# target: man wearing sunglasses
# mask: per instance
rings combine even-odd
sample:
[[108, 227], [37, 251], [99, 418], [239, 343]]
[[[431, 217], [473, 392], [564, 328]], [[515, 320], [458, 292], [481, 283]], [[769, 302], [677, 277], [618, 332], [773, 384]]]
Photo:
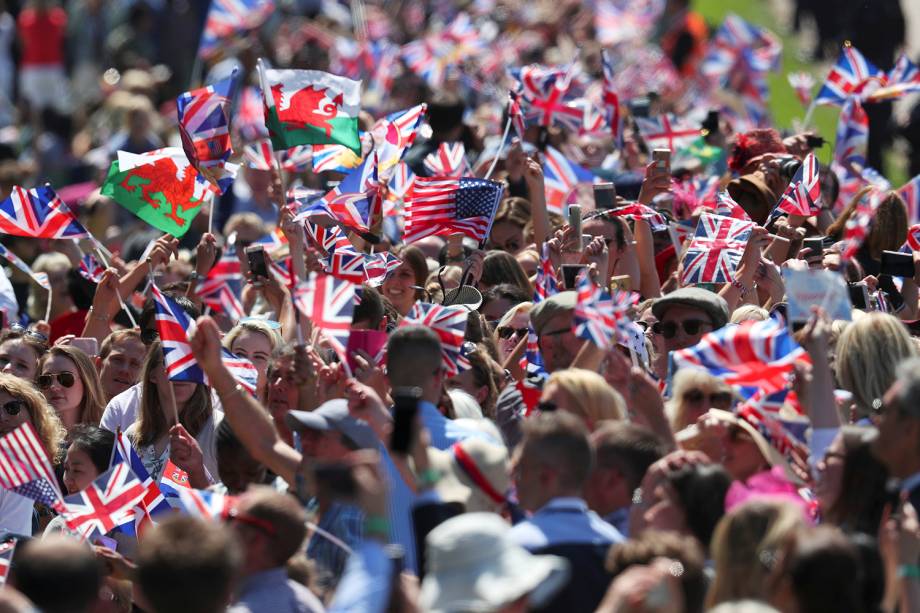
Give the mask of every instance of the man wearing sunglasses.
[[725, 300], [719, 295], [704, 289], [692, 287], [679, 289], [656, 300], [652, 307], [652, 312], [658, 320], [652, 327], [653, 332], [663, 337], [665, 348], [668, 352], [679, 350], [696, 345], [703, 335], [724, 326], [729, 320], [729, 309]]

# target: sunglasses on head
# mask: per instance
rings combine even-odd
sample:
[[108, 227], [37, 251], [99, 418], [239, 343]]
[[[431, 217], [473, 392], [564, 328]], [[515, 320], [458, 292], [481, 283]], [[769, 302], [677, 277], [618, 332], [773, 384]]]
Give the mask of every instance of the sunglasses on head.
[[25, 403], [22, 400], [14, 399], [3, 404], [1, 408], [6, 414], [10, 416], [14, 416], [18, 415], [21, 411]]
[[514, 336], [518, 337], [526, 335], [528, 332], [528, 328], [519, 328], [505, 327], [501, 327], [497, 329], [498, 336], [502, 339], [508, 339]]
[[73, 386], [75, 382], [74, 374], [69, 372], [63, 372], [59, 373], [52, 373], [39, 375], [36, 380], [38, 387], [42, 389], [47, 389], [51, 387], [56, 379], [61, 386], [65, 388], [69, 388]]
[[708, 393], [698, 389], [693, 389], [686, 392], [683, 396], [684, 400], [690, 403], [698, 404], [708, 399], [710, 406], [716, 408], [727, 408], [731, 406], [732, 400], [732, 394], [727, 391], [712, 392]]
[[13, 332], [18, 333], [25, 337], [33, 339], [45, 344], [47, 344], [49, 340], [47, 336], [34, 330], [31, 330], [19, 324], [12, 324], [9, 329]]
[[691, 336], [698, 334], [702, 326], [706, 325], [711, 326], [711, 322], [698, 319], [690, 319], [680, 322], [667, 321], [663, 322], [659, 321], [652, 325], [652, 331], [657, 334], [661, 334], [664, 338], [669, 339], [673, 338], [676, 334], [679, 326], [683, 328], [684, 333]]

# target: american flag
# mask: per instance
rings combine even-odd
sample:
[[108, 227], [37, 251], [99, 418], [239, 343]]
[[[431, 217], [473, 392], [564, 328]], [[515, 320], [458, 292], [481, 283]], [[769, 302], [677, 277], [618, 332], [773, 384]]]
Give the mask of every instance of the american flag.
[[795, 92], [800, 103], [804, 107], [808, 107], [811, 102], [812, 96], [812, 90], [815, 84], [814, 76], [807, 72], [791, 72], [787, 74], [788, 82]]
[[741, 206], [731, 197], [727, 191], [717, 192], [716, 199], [716, 205], [714, 212], [718, 215], [746, 221], [751, 221], [750, 217]]
[[181, 94], [176, 100], [179, 129], [184, 151], [189, 160], [197, 170], [223, 166], [233, 153], [229, 128], [229, 107], [235, 88], [235, 74], [216, 83]]
[[51, 291], [51, 285], [47, 273], [42, 272], [36, 273], [23, 261], [12, 252], [8, 250], [5, 246], [0, 245], [0, 256], [7, 260], [11, 264], [27, 275], [32, 279], [40, 286], [47, 291]]
[[196, 361], [189, 343], [189, 336], [196, 330], [196, 324], [174, 300], [164, 295], [155, 285], [151, 283], [150, 287], [156, 311], [156, 324], [162, 344], [165, 365], [169, 380], [202, 383], [206, 383], [205, 375], [201, 368]]
[[486, 239], [503, 193], [503, 184], [493, 181], [475, 178], [443, 179], [418, 177], [411, 195], [405, 201], [405, 227], [404, 242], [410, 243], [431, 235], [444, 235], [460, 232], [481, 243]]
[[920, 175], [917, 175], [904, 185], [897, 190], [897, 192], [905, 202], [907, 206], [908, 216], [909, 222], [914, 223], [920, 221]]
[[768, 395], [786, 387], [788, 377], [796, 361], [808, 361], [807, 352], [796, 343], [784, 322], [772, 318], [761, 321], [750, 321], [737, 325], [727, 326], [704, 335], [697, 345], [674, 352], [675, 368], [694, 368], [703, 370], [722, 379], [728, 384], [748, 388], [744, 393], [750, 397], [756, 390]]
[[160, 490], [166, 499], [179, 499], [179, 491], [190, 488], [188, 474], [183, 470], [179, 468], [168, 458], [162, 472], [159, 483]]
[[623, 140], [622, 120], [620, 112], [620, 102], [615, 86], [613, 65], [607, 49], [602, 49], [602, 56], [603, 78], [602, 102], [606, 121], [617, 148], [622, 148]]
[[817, 213], [820, 193], [819, 169], [817, 159], [813, 153], [808, 153], [786, 190], [781, 197], [771, 216], [776, 217], [781, 211], [792, 215], [809, 216]]
[[561, 216], [570, 196], [579, 184], [589, 184], [594, 182], [595, 176], [587, 169], [570, 161], [558, 150], [549, 145], [545, 151], [543, 167], [547, 207], [548, 211]]
[[678, 117], [672, 114], [664, 114], [656, 117], [648, 118], [635, 117], [636, 124], [643, 139], [649, 149], [666, 148], [673, 152], [688, 146], [702, 134], [699, 126], [694, 125], [687, 119]]
[[222, 348], [222, 354], [221, 356], [223, 364], [241, 386], [254, 396], [256, 395], [258, 379], [258, 372], [250, 360], [236, 355], [226, 348]]
[[101, 475], [86, 489], [65, 498], [63, 515], [69, 528], [87, 538], [96, 533], [104, 535], [116, 527], [134, 520], [136, 506], [143, 500], [147, 490], [126, 463], [122, 462], [114, 466]]
[[550, 258], [548, 245], [545, 242], [542, 246], [540, 261], [535, 277], [533, 303], [539, 303], [558, 292], [558, 282], [553, 264]]
[[441, 143], [435, 151], [427, 155], [423, 160], [423, 164], [430, 177], [459, 179], [462, 175], [468, 174], [469, 169], [465, 157], [465, 148], [462, 142], [455, 142], [451, 143]]
[[683, 258], [681, 284], [686, 285], [693, 283], [726, 283], [731, 282], [754, 224], [750, 222], [705, 213], [700, 216], [696, 231]]
[[638, 299], [638, 294], [616, 291], [613, 296], [605, 289], [595, 284], [587, 274], [582, 273], [577, 282], [577, 304], [574, 312], [573, 327], [576, 336], [590, 341], [601, 350], [608, 350], [626, 335], [624, 329], [631, 321], [628, 315], [629, 308], [635, 305]]
[[190, 488], [179, 488], [177, 492], [179, 503], [187, 514], [200, 517], [204, 519], [219, 519], [225, 517], [235, 501], [235, 497], [220, 493], [204, 490], [198, 490]]
[[868, 145], [869, 123], [868, 117], [858, 98], [853, 97], [845, 101], [838, 119], [834, 152], [834, 160], [839, 164], [845, 166], [852, 165], [858, 169], [866, 166], [866, 154]]
[[442, 367], [445, 372], [446, 376], [450, 377], [469, 367], [469, 362], [462, 353], [462, 349], [467, 322], [468, 312], [463, 306], [446, 306], [420, 302], [416, 302], [404, 319], [400, 322], [400, 326], [417, 325], [423, 326], [431, 329], [437, 333], [441, 341], [442, 357]]
[[857, 49], [849, 44], [845, 44], [837, 61], [828, 74], [814, 101], [817, 104], [825, 104], [842, 105], [850, 96], [862, 96], [867, 90], [871, 86], [883, 83], [886, 78], [885, 74], [865, 59]]
[[323, 332], [340, 355], [344, 355], [345, 348], [350, 331], [355, 303], [355, 284], [340, 280], [328, 275], [311, 272], [307, 280], [297, 285], [293, 296], [295, 304], [303, 315], [309, 319], [312, 324]]
[[94, 283], [99, 283], [106, 268], [100, 264], [92, 254], [84, 254], [81, 259], [78, 273], [84, 278]]
[[329, 171], [344, 173], [359, 166], [364, 159], [355, 154], [351, 149], [342, 145], [332, 144], [325, 145], [313, 145], [312, 150], [312, 164], [314, 173]]
[[561, 124], [579, 133], [584, 123], [585, 109], [583, 102], [567, 99], [572, 80], [566, 70], [536, 65], [531, 65], [512, 71], [512, 75], [521, 85], [517, 88], [521, 93], [521, 99], [525, 122], [532, 125], [548, 127], [554, 124]]
[[64, 202], [59, 199], [49, 184], [28, 190], [18, 186], [13, 186], [11, 195], [0, 203], [0, 233], [35, 238], [84, 238], [90, 236], [89, 232], [82, 226]]
[[197, 56], [206, 59], [213, 57], [217, 52], [223, 42], [237, 35], [242, 35], [261, 26], [274, 10], [275, 6], [273, 0], [212, 0], [201, 37]]
[[63, 496], [46, 450], [43, 447], [31, 422], [25, 422], [14, 430], [0, 438], [0, 486], [28, 498], [35, 500], [55, 509], [60, 509]]
[[8, 578], [11, 564], [17, 542], [18, 541], [14, 538], [1, 544], [0, 545], [0, 589], [5, 585]]

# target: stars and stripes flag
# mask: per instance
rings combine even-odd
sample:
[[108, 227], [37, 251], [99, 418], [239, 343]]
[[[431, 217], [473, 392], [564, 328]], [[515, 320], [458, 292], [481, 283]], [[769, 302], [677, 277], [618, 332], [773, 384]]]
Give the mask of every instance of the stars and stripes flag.
[[519, 139], [523, 142], [525, 137], [526, 127], [523, 114], [520, 103], [520, 94], [512, 90], [508, 94], [508, 116]]
[[620, 102], [615, 86], [613, 64], [608, 54], [608, 49], [602, 49], [602, 57], [603, 78], [602, 99], [605, 119], [617, 148], [622, 148], [623, 140], [622, 120], [620, 110]]
[[151, 284], [150, 288], [156, 311], [156, 322], [164, 355], [164, 361], [169, 380], [202, 383], [206, 383], [204, 372], [195, 359], [189, 341], [189, 336], [196, 330], [196, 324], [174, 300], [163, 294], [155, 284]]
[[751, 221], [750, 217], [742, 207], [731, 197], [727, 191], [717, 192], [716, 199], [716, 206], [714, 211], [717, 215], [747, 221]]
[[446, 179], [417, 177], [413, 191], [405, 200], [405, 227], [403, 239], [407, 244], [428, 236], [462, 233], [481, 243], [487, 238], [504, 189], [503, 184], [490, 180], [474, 178]]
[[0, 589], [5, 585], [8, 578], [11, 565], [15, 549], [17, 543], [17, 539], [13, 538], [0, 544]]
[[868, 144], [869, 124], [868, 116], [858, 98], [852, 97], [845, 101], [839, 116], [834, 149], [834, 160], [839, 164], [845, 166], [851, 165], [860, 168], [866, 166], [866, 157]]
[[596, 285], [584, 271], [579, 276], [576, 287], [577, 299], [573, 320], [573, 331], [576, 336], [590, 341], [600, 349], [607, 350], [616, 345], [621, 338], [625, 339], [625, 328], [631, 321], [628, 315], [629, 308], [638, 302], [638, 293], [616, 291], [612, 296], [605, 288]]
[[212, 58], [217, 52], [223, 42], [237, 35], [242, 35], [261, 26], [274, 10], [275, 6], [273, 0], [211, 0], [210, 6], [198, 49], [198, 56], [204, 59]]
[[241, 386], [254, 396], [256, 395], [258, 380], [258, 372], [252, 362], [244, 357], [238, 356], [226, 348], [222, 348], [221, 356], [223, 364]]
[[558, 293], [558, 282], [555, 270], [550, 257], [548, 244], [544, 243], [542, 246], [539, 265], [535, 277], [533, 302], [538, 303]]
[[700, 215], [696, 231], [684, 255], [682, 263], [683, 270], [681, 278], [681, 286], [693, 283], [726, 283], [731, 281], [739, 263], [746, 243], [754, 225], [750, 222], [704, 213]]
[[178, 125], [184, 151], [189, 160], [195, 168], [207, 176], [211, 170], [215, 170], [223, 166], [233, 153], [231, 143], [229, 109], [236, 85], [236, 71], [231, 76], [213, 84], [183, 93], [176, 99], [177, 107]]
[[462, 142], [440, 143], [437, 150], [427, 155], [423, 161], [423, 165], [430, 177], [458, 179], [469, 172], [468, 165], [465, 158], [465, 148]]
[[673, 152], [687, 147], [701, 135], [701, 127], [692, 124], [689, 120], [668, 113], [656, 117], [648, 118], [635, 117], [636, 124], [642, 137], [649, 149], [666, 148]]
[[793, 89], [801, 105], [806, 108], [810, 105], [812, 98], [812, 90], [815, 84], [814, 78], [809, 72], [791, 72], [787, 74], [787, 78], [790, 85]]
[[94, 283], [99, 283], [106, 268], [99, 263], [93, 254], [87, 252], [81, 259], [78, 271], [82, 277]]
[[816, 213], [819, 207], [820, 190], [819, 169], [817, 158], [813, 153], [809, 153], [804, 160], [780, 199], [771, 216], [776, 217], [781, 212], [808, 217]]
[[906, 203], [907, 207], [909, 222], [914, 223], [920, 221], [920, 175], [917, 175], [896, 191]]
[[143, 499], [147, 491], [143, 484], [126, 463], [122, 462], [112, 467], [100, 476], [86, 489], [65, 498], [63, 516], [68, 527], [86, 539], [96, 533], [103, 535], [117, 527], [134, 520], [136, 507]]
[[159, 488], [165, 498], [169, 501], [171, 501], [179, 498], [179, 491], [190, 488], [189, 479], [187, 472], [178, 467], [169, 459], [166, 460], [159, 482]]
[[10, 196], [0, 203], [0, 233], [35, 238], [85, 238], [91, 235], [79, 222], [66, 204], [59, 199], [49, 184], [28, 190], [18, 186], [13, 187]]
[[842, 105], [850, 96], [863, 96], [870, 88], [883, 83], [886, 78], [885, 74], [865, 59], [863, 55], [853, 46], [845, 44], [837, 61], [830, 70], [822, 86], [814, 100], [814, 104], [823, 104]]
[[560, 151], [548, 145], [544, 154], [543, 170], [544, 174], [544, 186], [548, 211], [561, 216], [570, 197], [579, 184], [592, 184], [596, 177], [587, 169], [571, 161]]
[[411, 325], [417, 325], [426, 327], [436, 332], [440, 338], [442, 353], [442, 367], [448, 377], [454, 376], [463, 370], [469, 368], [469, 360], [463, 355], [462, 350], [469, 311], [461, 306], [446, 306], [420, 302], [416, 302], [400, 323], [400, 327]]
[[47, 452], [44, 448], [31, 422], [25, 422], [14, 430], [0, 438], [0, 486], [20, 495], [42, 503], [57, 510], [61, 509], [63, 496]]
[[512, 71], [512, 77], [518, 81], [519, 85], [516, 90], [520, 92], [525, 123], [545, 127], [555, 124], [560, 124], [580, 133], [584, 123], [585, 107], [583, 103], [568, 99], [571, 80], [567, 70], [536, 65], [530, 65]]
[[738, 325], [726, 326], [704, 335], [696, 346], [674, 352], [674, 361], [676, 368], [693, 368], [706, 371], [710, 374], [720, 378], [728, 384], [747, 388], [745, 395], [750, 396], [755, 390], [768, 394], [784, 389], [795, 362], [809, 360], [806, 351], [795, 342], [789, 329], [784, 322], [772, 318], [761, 321], [749, 321]]
[[312, 325], [323, 332], [339, 355], [344, 355], [353, 315], [355, 300], [355, 285], [350, 282], [337, 279], [329, 275], [311, 272], [308, 279], [295, 287], [293, 296], [295, 304], [302, 314], [309, 319]]
[[47, 273], [42, 272], [36, 273], [22, 260], [0, 243], [0, 256], [7, 260], [11, 264], [27, 275], [41, 287], [47, 291], [51, 291], [51, 285]]

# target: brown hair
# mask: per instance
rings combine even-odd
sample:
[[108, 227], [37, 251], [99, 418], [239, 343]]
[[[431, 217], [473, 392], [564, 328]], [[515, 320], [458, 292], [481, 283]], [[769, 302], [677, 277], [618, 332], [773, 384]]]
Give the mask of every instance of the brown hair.
[[21, 342], [33, 350], [36, 354], [37, 358], [41, 358], [48, 350], [48, 344], [42, 341], [32, 333], [22, 330], [4, 329], [0, 334], [0, 345], [8, 341], [16, 340]]
[[[906, 241], [909, 224], [906, 203], [895, 191], [889, 191], [883, 197], [875, 213], [870, 230], [865, 240], [869, 255], [875, 260], [880, 260], [882, 250], [898, 250]], [[827, 235], [837, 240], [842, 239], [846, 223], [855, 212], [860, 201], [869, 194], [872, 188], [868, 187], [861, 190], [853, 197], [839, 217], [827, 228]]]
[[299, 550], [306, 536], [306, 515], [301, 505], [292, 496], [277, 492], [266, 486], [254, 486], [246, 493], [240, 503], [241, 510], [253, 517], [263, 520], [274, 528], [274, 534], [269, 535], [270, 547], [276, 565], [281, 566]]
[[538, 463], [548, 463], [560, 471], [560, 482], [567, 487], [579, 489], [583, 486], [594, 463], [594, 453], [588, 437], [588, 430], [582, 419], [570, 413], [558, 411], [533, 416], [522, 423], [523, 438], [522, 449]]
[[105, 360], [108, 356], [115, 344], [120, 343], [126, 340], [130, 339], [142, 342], [139, 331], [132, 329], [115, 330], [105, 338], [100, 346], [98, 356], [101, 360]]
[[517, 286], [529, 295], [533, 293], [533, 288], [528, 277], [518, 261], [513, 255], [503, 251], [490, 251], [483, 260], [482, 274], [479, 282], [489, 286], [494, 286], [504, 283], [509, 283]]
[[101, 419], [105, 406], [105, 396], [97, 370], [91, 360], [82, 350], [70, 345], [55, 345], [39, 361], [39, 371], [51, 359], [56, 355], [70, 359], [75, 366], [84, 388], [83, 395], [81, 400], [78, 423], [98, 425]]
[[35, 387], [31, 382], [10, 374], [0, 373], [0, 389], [17, 399], [23, 401], [29, 414], [31, 423], [35, 429], [41, 443], [52, 463], [56, 463], [63, 452], [62, 443], [66, 436], [66, 432], [58, 416], [42, 394]]
[[519, 197], [508, 197], [501, 202], [494, 218], [493, 227], [495, 223], [505, 222], [513, 224], [523, 229], [530, 220], [532, 216], [532, 208], [530, 202], [523, 198]]
[[888, 473], [886, 467], [877, 460], [870, 451], [870, 445], [866, 440], [868, 434], [874, 430], [870, 427], [844, 425], [840, 430], [844, 448], [843, 467], [840, 492], [837, 498], [829, 508], [822, 510], [823, 519], [825, 523], [836, 525], [848, 531], [854, 531], [877, 534], [886, 500], [885, 489]]

